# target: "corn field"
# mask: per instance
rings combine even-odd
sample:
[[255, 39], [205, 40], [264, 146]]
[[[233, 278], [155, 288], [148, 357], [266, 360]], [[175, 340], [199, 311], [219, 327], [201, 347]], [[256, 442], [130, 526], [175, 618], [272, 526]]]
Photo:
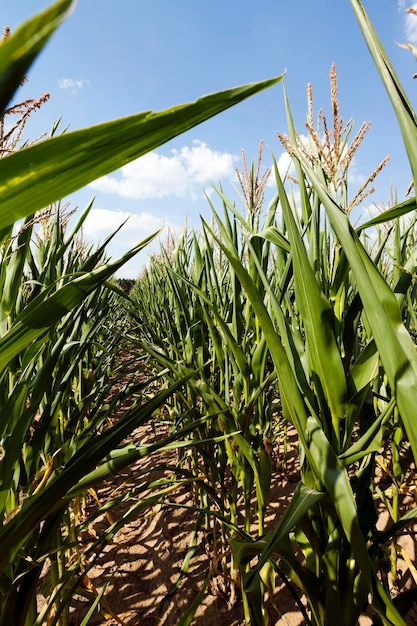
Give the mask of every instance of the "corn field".
[[[417, 233], [415, 196], [395, 204], [359, 226], [352, 219], [386, 162], [371, 164], [368, 180], [351, 192], [348, 170], [367, 133], [366, 123], [354, 135], [352, 122], [344, 123], [338, 107], [336, 67], [330, 67], [331, 119], [314, 115], [313, 86], [307, 86], [307, 142], [294, 127], [289, 96], [283, 88], [288, 129], [277, 136], [292, 166], [282, 173], [273, 154], [271, 168], [265, 168], [262, 142], [257, 159], [237, 172], [241, 199], [228, 199], [219, 185], [207, 200], [212, 216], [197, 229], [168, 239], [145, 267], [128, 296], [119, 286], [113, 275], [157, 236], [157, 232], [118, 259], [109, 259], [105, 250], [114, 233], [98, 248], [83, 241], [82, 230], [92, 204], [75, 217], [62, 198], [241, 101], [280, 82], [282, 76], [209, 95], [159, 113], [146, 112], [74, 132], [61, 133], [57, 124], [46, 138], [20, 144], [28, 115], [49, 97], [8, 105], [38, 54], [73, 6], [71, 0], [61, 0], [11, 34], [5, 31], [0, 47], [1, 195], [0, 228], [0, 626], [70, 626], [74, 597], [82, 597], [89, 607], [80, 624], [86, 626], [96, 615], [123, 624], [105, 598], [110, 581], [97, 590], [89, 577], [97, 556], [128, 522], [151, 510], [184, 507], [195, 524], [176, 586], [179, 594], [202, 535], [211, 549], [201, 590], [177, 624], [190, 625], [213, 579], [219, 576], [230, 606], [240, 605], [245, 625], [266, 626], [280, 611], [275, 591], [282, 583], [293, 593], [305, 624], [355, 626], [365, 613], [375, 625], [405, 626], [417, 601], [417, 573], [412, 555], [405, 554], [401, 537], [414, 536], [417, 511], [415, 485], [417, 381], [416, 239]], [[417, 118], [359, 0], [349, 1], [398, 119], [415, 184], [417, 180]], [[103, 503], [97, 495], [98, 486], [134, 463], [144, 483]], [[295, 463], [297, 478], [282, 514], [271, 523], [268, 515], [278, 474], [287, 472], [289, 461]], [[131, 433], [148, 423], [160, 434], [152, 443], [137, 443]], [[104, 530], [87, 543], [83, 539], [100, 515], [108, 520]], [[411, 584], [402, 592], [399, 559], [405, 560]], [[119, 517], [113, 512], [126, 499], [130, 507]], [[265, 202], [265, 189], [273, 182], [273, 201]], [[169, 478], [155, 479], [155, 469], [169, 470]], [[178, 492], [187, 489], [187, 504], [176, 501]], [[18, 112], [20, 120], [7, 130], [7, 120]], [[140, 465], [152, 454], [152, 471]], [[166, 467], [166, 450], [175, 461]]]

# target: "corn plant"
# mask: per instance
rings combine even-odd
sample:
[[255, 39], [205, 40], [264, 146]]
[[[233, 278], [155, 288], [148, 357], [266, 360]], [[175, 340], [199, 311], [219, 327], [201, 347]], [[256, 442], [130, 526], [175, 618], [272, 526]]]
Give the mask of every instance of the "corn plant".
[[[276, 296], [271, 306], [262, 298], [256, 285], [240, 262], [232, 240], [222, 246], [248, 294], [265, 334], [277, 372], [280, 395], [285, 413], [296, 428], [300, 444], [301, 481], [286, 512], [277, 527], [264, 538], [245, 545], [239, 540], [232, 546], [242, 565], [259, 553], [259, 563], [245, 577], [245, 589], [248, 594], [253, 624], [266, 623], [260, 608], [263, 584], [260, 573], [270, 557], [279, 557], [282, 568], [307, 596], [313, 624], [341, 623], [354, 625], [372, 597], [372, 607], [384, 624], [404, 624], [404, 620], [396, 607], [404, 606], [401, 596], [393, 602], [377, 574], [378, 563], [375, 557], [383, 542], [395, 537], [417, 513], [413, 508], [399, 519], [397, 511], [391, 510], [392, 525], [381, 537], [376, 530], [377, 516], [373, 499], [375, 488], [375, 452], [390, 438], [397, 475], [401, 474], [400, 451], [401, 438], [406, 433], [413, 456], [416, 450], [413, 403], [416, 360], [415, 345], [402, 320], [415, 315], [413, 302], [415, 261], [413, 249], [399, 257], [399, 239], [393, 240], [400, 264], [391, 265], [390, 276], [380, 269], [380, 249], [374, 261], [349, 222], [349, 214], [360, 191], [349, 202], [345, 165], [351, 150], [340, 139], [341, 123], [333, 100], [333, 144], [325, 125], [323, 144], [307, 119], [310, 142], [306, 147], [295, 132], [287, 102], [289, 135], [283, 140], [294, 161], [301, 198], [300, 210], [287, 192], [277, 168], [275, 172], [282, 215], [281, 236], [286, 236], [290, 244], [290, 285], [294, 291], [295, 306], [287, 322], [283, 305]], [[410, 147], [416, 130], [407, 101], [359, 3], [352, 2], [377, 63], [390, 91], [404, 132], [407, 123], [407, 142]], [[415, 207], [413, 199], [388, 211], [377, 218], [380, 224]], [[305, 556], [302, 565], [293, 551], [292, 543], [297, 545]], [[266, 287], [268, 280], [260, 266], [259, 271]], [[411, 303], [410, 313], [406, 311], [406, 301]], [[298, 339], [289, 342], [289, 334]]]
[[[212, 205], [214, 223], [203, 223], [201, 234], [185, 238], [154, 261], [137, 286], [138, 302], [147, 302], [145, 292], [151, 293], [154, 304], [138, 308], [138, 318], [152, 336], [154, 345], [140, 341], [159, 367], [170, 369], [169, 381], [177, 380], [183, 366], [197, 371], [176, 396], [180, 420], [196, 411], [213, 417], [204, 435], [208, 449], [195, 448], [194, 475], [207, 494], [198, 501], [198, 509], [223, 522], [222, 541], [232, 548], [229, 579], [241, 580], [246, 623], [260, 625], [269, 623], [263, 600], [266, 592], [273, 595], [276, 575], [292, 581], [305, 594], [309, 609], [308, 624], [355, 624], [371, 601], [376, 623], [404, 625], [403, 613], [414, 600], [415, 591], [392, 600], [381, 559], [389, 545], [395, 558], [397, 538], [416, 516], [416, 509], [399, 507], [401, 490], [412, 493], [412, 463], [416, 450], [413, 415], [416, 357], [413, 335], [415, 315], [415, 257], [414, 220], [404, 229], [398, 219], [415, 208], [415, 199], [398, 204], [354, 230], [348, 217], [371, 191], [370, 185], [386, 162], [386, 158], [351, 197], [348, 186], [348, 168], [370, 125], [364, 124], [352, 138], [353, 123], [344, 124], [339, 114], [335, 67], [331, 71], [332, 127], [320, 113], [321, 132], [313, 126], [312, 89], [308, 87], [307, 145], [297, 135], [285, 95], [289, 135], [278, 135], [294, 164], [295, 176], [282, 176], [274, 162], [277, 193], [261, 224], [260, 204], [248, 203], [249, 214], [245, 219], [219, 189], [222, 214]], [[297, 431], [301, 479], [278, 525], [266, 534], [261, 520], [256, 537], [252, 535], [250, 499], [255, 494], [259, 511], [267, 505], [271, 476], [266, 435], [272, 424], [262, 420], [277, 378], [277, 402], [284, 417]], [[386, 81], [394, 76], [362, 11], [356, 9]], [[392, 485], [388, 491], [377, 478], [376, 465], [383, 466], [382, 451], [391, 464]], [[382, 500], [390, 514], [390, 525], [382, 534], [377, 528], [376, 499]], [[246, 198], [255, 198], [260, 165], [247, 177]], [[406, 98], [395, 81], [396, 107], [405, 106]], [[208, 445], [218, 430], [230, 434], [224, 442]], [[240, 495], [246, 505], [243, 522], [236, 514]], [[374, 246], [367, 234], [375, 226], [379, 227]], [[253, 403], [255, 389], [262, 409], [258, 416]], [[379, 226], [394, 220], [395, 224], [384, 232]], [[408, 132], [416, 129], [405, 115]]]
[[[1, 475], [0, 498], [0, 624], [4, 624], [67, 623], [70, 597], [79, 590], [78, 577], [83, 573], [82, 558], [72, 560], [77, 549], [77, 522], [74, 517], [75, 501], [98, 481], [150, 452], [150, 448], [120, 443], [171, 395], [176, 386], [165, 389], [146, 402], [134, 401], [119, 422], [108, 421], [113, 409], [138, 388], [130, 385], [117, 394], [110, 395], [118, 374], [113, 376], [115, 342], [119, 336], [109, 321], [119, 307], [121, 291], [109, 282], [113, 274], [154, 237], [150, 236], [115, 262], [106, 258], [104, 245], [96, 249], [80, 246], [78, 234], [90, 208], [80, 216], [71, 232], [67, 233], [65, 216], [57, 203], [65, 195], [153, 149], [173, 137], [280, 80], [274, 79], [203, 97], [192, 104], [179, 106], [160, 113], [145, 112], [73, 133], [55, 134], [48, 139], [7, 153], [0, 161], [2, 199], [0, 206], [1, 274], [2, 294], [0, 312]], [[8, 104], [39, 52], [75, 4], [69, 0], [61, 0], [5, 38], [0, 47], [0, 118], [10, 111]], [[44, 611], [38, 616], [36, 591], [43, 564], [50, 559], [50, 592]], [[16, 237], [13, 226], [20, 218], [25, 220]], [[93, 603], [93, 610], [102, 598], [101, 592]], [[2, 134], [5, 146], [9, 138]]]
[[[200, 233], [185, 233], [176, 242], [172, 238], [144, 271], [133, 291], [133, 315], [139, 324], [136, 333], [140, 338], [139, 345], [149, 353], [159, 372], [163, 368], [170, 369], [170, 381], [178, 380], [183, 367], [194, 369], [196, 373], [182, 390], [171, 398], [171, 429], [196, 414], [206, 416], [205, 428], [193, 432], [194, 446], [179, 455], [178, 466], [189, 466], [195, 484], [194, 503], [206, 516], [206, 535], [210, 538], [208, 547], [213, 556], [212, 574], [223, 578], [223, 586], [229, 591], [231, 603], [238, 600], [240, 584], [238, 567], [229, 549], [230, 538], [243, 535], [246, 539], [254, 525], [261, 536], [265, 531], [265, 516], [274, 460], [272, 456], [273, 439], [276, 435], [275, 422], [280, 418], [274, 369], [265, 339], [252, 306], [242, 289], [236, 274], [208, 225], [204, 225]], [[256, 264], [249, 255], [247, 236], [258, 240], [257, 259], [267, 272], [271, 267], [270, 242], [259, 235], [271, 228], [276, 210], [276, 201], [272, 202], [266, 217], [261, 216], [264, 188], [269, 174], [268, 170], [261, 174], [262, 144], [256, 164], [247, 169], [245, 157], [243, 171], [238, 173], [246, 217], [218, 190], [227, 234], [234, 242], [240, 258], [256, 281], [260, 278]], [[233, 437], [233, 442], [217, 440], [224, 432]], [[207, 442], [203, 447], [200, 439]]]
[[[224, 577], [224, 584], [231, 594], [231, 601], [237, 598], [238, 572], [229, 555], [229, 538], [236, 532], [248, 533], [255, 523], [260, 535], [264, 533], [266, 506], [273, 463], [272, 454], [273, 421], [277, 419], [277, 406], [269, 401], [276, 396], [276, 379], [266, 342], [252, 307], [224, 253], [217, 245], [209, 227], [203, 227], [200, 233], [185, 233], [175, 241], [172, 237], [144, 271], [132, 293], [133, 307], [131, 312], [138, 324], [135, 334], [139, 337], [139, 345], [148, 352], [157, 370], [170, 369], [170, 382], [178, 380], [184, 367], [197, 372], [182, 390], [174, 395], [169, 402], [172, 429], [197, 415], [207, 417], [204, 427], [188, 436], [193, 448], [180, 451], [178, 467], [188, 467], [194, 479], [194, 503], [206, 517], [206, 534], [211, 538], [209, 547], [219, 567], [215, 573]], [[254, 236], [264, 228], [268, 228], [275, 212], [274, 204], [264, 220], [260, 215], [264, 188], [269, 172], [260, 175], [262, 145], [256, 166], [247, 170], [245, 159], [243, 171], [239, 174], [246, 213], [244, 218], [219, 189], [228, 234], [235, 242], [243, 263], [248, 253], [243, 232]], [[259, 238], [258, 257], [265, 266], [269, 264], [268, 243]], [[234, 434], [234, 443], [217, 440], [223, 433]], [[212, 504], [220, 516], [219, 521], [209, 513]], [[251, 271], [257, 274], [256, 266], [251, 262]], [[201, 438], [208, 443], [201, 446]]]

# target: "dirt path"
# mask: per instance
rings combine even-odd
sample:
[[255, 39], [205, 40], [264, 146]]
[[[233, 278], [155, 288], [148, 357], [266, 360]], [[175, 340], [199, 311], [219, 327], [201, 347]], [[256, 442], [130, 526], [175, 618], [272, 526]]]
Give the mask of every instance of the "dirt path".
[[[97, 557], [94, 567], [89, 571], [87, 583], [94, 592], [109, 584], [105, 596], [110, 613], [96, 613], [90, 621], [91, 626], [135, 626], [142, 625], [175, 626], [188, 608], [195, 601], [211, 568], [216, 570], [196, 611], [193, 621], [186, 623], [195, 626], [244, 626], [242, 603], [230, 606], [230, 595], [226, 590], [225, 581], [216, 569], [210, 537], [202, 530], [197, 533], [196, 550], [180, 585], [175, 588], [195, 527], [196, 513], [184, 507], [192, 504], [189, 486], [183, 486], [169, 496], [178, 507], [149, 505], [127, 523]], [[147, 482], [170, 478], [177, 459], [175, 452], [163, 452], [148, 456], [99, 487], [96, 492], [101, 503], [112, 500], [116, 495], [143, 488], [139, 495], [144, 498]], [[272, 489], [266, 517], [266, 529], [273, 528], [287, 506], [299, 478], [294, 453], [284, 471], [275, 468], [272, 478]], [[267, 604], [270, 626], [302, 626], [305, 622], [296, 601], [283, 583], [276, 591], [273, 601]], [[91, 524], [86, 545], [118, 519], [137, 501], [137, 495], [133, 494], [110, 511], [111, 519], [102, 516]], [[143, 444], [162, 437], [166, 434], [163, 428], [156, 432], [148, 424], [133, 432], [132, 441]], [[84, 598], [78, 596], [73, 602], [70, 626], [79, 626], [90, 605]], [[405, 553], [413, 563], [416, 558], [414, 541], [409, 537], [404, 539]], [[416, 584], [404, 559], [399, 559], [399, 568], [408, 573], [408, 585]], [[407, 617], [407, 624], [417, 624], [417, 613]], [[359, 626], [367, 626], [372, 623], [370, 618], [362, 617]], [[172, 469], [155, 469], [155, 463], [163, 463]], [[90, 512], [97, 507], [95, 500], [91, 497]]]
[[[100, 614], [95, 615], [91, 621], [92, 626], [122, 624], [133, 626], [141, 624], [174, 626], [197, 596], [213, 562], [212, 546], [204, 531], [199, 531], [197, 537], [197, 549], [180, 587], [173, 594], [169, 594], [178, 578], [195, 527], [196, 513], [183, 508], [177, 508], [153, 506], [145, 509], [143, 513], [123, 527], [99, 556], [95, 566], [89, 573], [90, 582], [98, 589], [111, 579], [106, 595], [108, 604], [119, 619], [106, 619]], [[196, 612], [193, 624], [201, 626], [239, 626], [244, 624], [242, 607], [240, 603], [235, 606], [230, 606], [223, 579], [218, 574], [212, 580]], [[159, 470], [149, 475], [143, 473], [155, 464], [155, 456], [150, 456], [130, 468], [97, 490], [100, 501], [104, 502], [150, 479], [155, 480], [163, 478], [164, 473]], [[299, 626], [304, 622], [295, 600], [283, 584], [269, 608], [270, 623], [282, 626]], [[295, 469], [284, 474], [277, 471], [274, 480], [275, 485], [267, 515], [267, 525], [272, 526], [288, 502], [298, 479], [298, 474]], [[80, 598], [75, 601], [71, 621], [71, 626], [79, 626], [88, 607], [87, 601]], [[155, 435], [150, 426], [145, 426], [134, 432], [133, 439], [142, 443], [153, 440]], [[190, 505], [190, 493], [188, 487], [182, 487], [175, 495], [175, 502], [180, 505]], [[91, 526], [91, 540], [105, 528], [109, 526], [109, 520], [102, 517]], [[112, 519], [118, 519], [133, 503], [128, 501], [111, 510]], [[166, 453], [165, 463], [173, 465], [176, 459], [174, 453]], [[164, 477], [169, 478], [170, 471], [166, 471]]]

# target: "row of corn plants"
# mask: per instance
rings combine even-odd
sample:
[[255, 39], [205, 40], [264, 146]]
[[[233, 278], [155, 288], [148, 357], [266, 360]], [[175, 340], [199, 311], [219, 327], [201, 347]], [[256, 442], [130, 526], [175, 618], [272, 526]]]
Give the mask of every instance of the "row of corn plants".
[[[4, 529], [20, 514], [26, 502], [40, 493], [52, 475], [67, 464], [83, 444], [104, 430], [109, 413], [114, 404], [122, 401], [122, 394], [109, 401], [111, 390], [118, 380], [114, 362], [116, 350], [112, 342], [121, 331], [117, 327], [118, 296], [106, 286], [99, 286], [72, 310], [56, 321], [47, 333], [16, 354], [5, 371], [0, 384], [2, 413], [1, 518]], [[4, 241], [2, 249], [2, 293], [1, 306], [3, 337], [41, 299], [56, 293], [89, 263], [99, 267], [103, 260], [103, 252], [84, 248], [77, 234], [80, 222], [67, 240], [65, 236], [66, 218], [57, 206], [33, 218], [25, 220], [17, 234]], [[73, 580], [82, 565], [76, 557], [73, 508], [76, 504], [75, 499], [47, 531], [45, 526], [39, 527], [3, 571], [1, 576], [3, 623], [35, 623], [37, 618], [36, 586], [45, 561], [49, 558], [50, 570], [44, 589], [47, 598], [52, 597], [52, 590], [61, 583], [62, 574], [72, 570]], [[45, 602], [43, 616], [52, 609], [50, 602]], [[62, 602], [63, 593], [55, 597], [55, 607]]]
[[[149, 354], [158, 372], [165, 371], [164, 377], [171, 384], [178, 381], [187, 372], [199, 372], [166, 404], [169, 409], [168, 425], [173, 433], [179, 426], [199, 418], [205, 418], [204, 425], [188, 437], [192, 448], [180, 452], [177, 469], [180, 474], [185, 466], [194, 477], [193, 504], [205, 517], [205, 536], [209, 538], [209, 549], [216, 567], [208, 575], [221, 574], [233, 599], [236, 595], [239, 578], [229, 547], [230, 534], [239, 528], [246, 535], [255, 523], [259, 535], [264, 534], [266, 505], [273, 462], [272, 453], [273, 421], [279, 419], [276, 377], [264, 336], [250, 302], [243, 293], [241, 285], [225, 254], [216, 244], [211, 228], [203, 227], [200, 233], [184, 233], [178, 240], [171, 238], [152, 259], [131, 293], [133, 318], [138, 326], [131, 341]], [[259, 176], [261, 149], [257, 169], [242, 172], [241, 180], [247, 215], [239, 224], [235, 216], [230, 217], [229, 202], [221, 193], [226, 227], [239, 252], [242, 262], [249, 253], [243, 232], [253, 234], [261, 231], [262, 223], [260, 211], [268, 172]], [[268, 265], [267, 245], [260, 245], [257, 252], [260, 264]], [[219, 524], [208, 512], [212, 506], [222, 516]], [[233, 441], [219, 439], [223, 434], [233, 435]], [[267, 220], [273, 220], [275, 208], [271, 207]], [[257, 273], [256, 264], [251, 264], [255, 281]]]
[[[5, 119], [20, 112], [8, 104], [51, 35], [75, 6], [71, 0], [61, 0], [11, 33], [5, 31], [0, 48], [0, 107], [2, 154], [0, 161], [1, 196], [0, 209], [0, 413], [0, 625], [69, 624], [69, 605], [76, 592], [90, 596], [91, 608], [83, 623], [87, 624], [92, 612], [102, 605], [104, 589], [94, 594], [86, 583], [95, 556], [125, 520], [117, 522], [84, 551], [79, 540], [89, 523], [81, 513], [87, 491], [117, 470], [170, 443], [169, 438], [145, 447], [129, 441], [130, 433], [153, 414], [175, 390], [175, 384], [156, 393], [146, 394], [135, 380], [131, 362], [128, 366], [131, 376], [126, 378], [126, 365], [120, 365], [118, 354], [123, 343], [124, 321], [119, 300], [123, 297], [111, 277], [153, 238], [153, 234], [116, 261], [106, 258], [106, 242], [97, 248], [84, 244], [80, 235], [91, 205], [80, 215], [71, 228], [61, 198], [261, 90], [276, 84], [280, 77], [202, 97], [195, 102], [156, 113], [148, 111], [75, 132], [58, 134], [56, 126], [48, 139], [32, 143], [21, 143], [21, 132], [34, 102], [26, 102], [17, 125], [7, 126]], [[127, 397], [130, 403], [118, 420], [113, 419], [116, 408], [123, 407]], [[45, 597], [40, 606], [37, 602], [39, 592]], [[191, 423], [184, 428], [192, 430], [200, 425]]]
[[[149, 353], [158, 372], [165, 368], [167, 384], [177, 383], [186, 372], [196, 372], [170, 401], [172, 428], [196, 416], [210, 418], [201, 430], [193, 432], [194, 447], [179, 456], [178, 465], [187, 464], [195, 479], [195, 509], [203, 515], [218, 541], [213, 562], [221, 565], [232, 595], [240, 586], [246, 624], [267, 625], [266, 596], [273, 598], [277, 580], [292, 581], [305, 596], [309, 608], [306, 623], [355, 625], [362, 614], [372, 609], [374, 624], [405, 625], [405, 613], [416, 600], [416, 588], [393, 598], [399, 535], [406, 533], [417, 512], [414, 506], [414, 461], [417, 450], [415, 427], [417, 364], [415, 341], [415, 214], [405, 223], [402, 217], [416, 210], [415, 198], [396, 205], [355, 229], [350, 216], [371, 191], [370, 185], [386, 161], [377, 166], [361, 188], [351, 195], [348, 184], [348, 168], [369, 126], [363, 125], [353, 137], [353, 123], [344, 124], [339, 113], [335, 67], [331, 71], [332, 124], [320, 113], [317, 127], [313, 118], [312, 91], [308, 88], [307, 142], [295, 131], [286, 95], [288, 134], [278, 136], [293, 161], [291, 173], [281, 174], [273, 158], [276, 195], [263, 216], [262, 199], [267, 174], [260, 176], [260, 163], [240, 174], [247, 213], [245, 217], [217, 188], [221, 211], [212, 204], [213, 221], [202, 225], [201, 231], [168, 243], [151, 262], [133, 291], [137, 343]], [[274, 475], [271, 471], [271, 445], [285, 422], [297, 431], [300, 479], [282, 517], [273, 529], [265, 529], [264, 516]], [[416, 117], [359, 1], [350, 1], [397, 113], [413, 173], [417, 170]], [[387, 555], [391, 565], [391, 583], [385, 575]], [[385, 512], [389, 520], [383, 531], [378, 523]], [[223, 442], [216, 439], [223, 433], [230, 435]]]

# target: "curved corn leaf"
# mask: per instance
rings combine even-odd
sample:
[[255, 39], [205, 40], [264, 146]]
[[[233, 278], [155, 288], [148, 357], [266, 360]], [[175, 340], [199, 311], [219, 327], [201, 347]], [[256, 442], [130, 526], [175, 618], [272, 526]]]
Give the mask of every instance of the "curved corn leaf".
[[383, 427], [390, 417], [396, 404], [395, 399], [391, 399], [386, 408], [360, 438], [352, 444], [349, 448], [339, 455], [339, 459], [347, 466], [380, 449], [382, 445], [384, 433]]
[[[283, 214], [283, 218], [287, 227], [293, 261], [293, 269], [297, 302], [304, 325], [306, 341], [313, 381], [319, 395], [323, 389], [333, 419], [338, 420], [344, 418], [346, 414], [346, 398], [347, 394], [345, 373], [338, 346], [332, 328], [331, 318], [332, 310], [318, 284], [308, 258], [306, 250], [287, 197], [276, 163], [275, 164], [275, 173]], [[336, 421], [335, 428], [335, 433], [339, 431], [339, 425]]]
[[291, 252], [291, 247], [290, 243], [286, 237], [280, 232], [276, 226], [270, 226], [252, 235], [252, 239], [258, 237], [262, 238], [274, 244], [279, 248], [281, 248], [286, 252]]
[[373, 592], [372, 603], [373, 609], [377, 612], [381, 619], [384, 626], [407, 626], [407, 624], [394, 605], [388, 593], [378, 578], [376, 573], [373, 572], [372, 580], [373, 584]]
[[354, 396], [366, 388], [369, 384], [377, 375], [379, 366], [379, 355], [374, 340], [371, 340], [361, 352], [359, 356], [354, 363], [349, 372], [348, 384], [349, 390], [349, 401], [351, 402]]
[[101, 283], [111, 276], [125, 263], [136, 254], [154, 238], [157, 232], [147, 238], [119, 259], [115, 261], [74, 279], [44, 300], [44, 294], [32, 301], [18, 317], [10, 329], [0, 340], [0, 376], [2, 376], [10, 360], [25, 348], [34, 340], [44, 335], [46, 331], [57, 323], [60, 319], [84, 300], [86, 296], [96, 289]]
[[303, 166], [314, 186], [326, 211], [333, 229], [346, 255], [363, 304], [364, 310], [368, 318], [379, 354], [390, 384], [393, 395], [396, 399], [415, 457], [417, 456], [417, 432], [415, 428], [415, 408], [417, 404], [417, 353], [415, 344], [403, 324], [400, 308], [396, 296], [371, 260], [350, 223], [348, 217], [335, 202], [309, 165], [304, 162]]
[[275, 554], [279, 554], [281, 541], [287, 544], [289, 534], [293, 528], [297, 525], [307, 512], [321, 500], [326, 493], [317, 491], [308, 487], [303, 483], [299, 482], [289, 503], [278, 523], [276, 527], [266, 535], [257, 541], [251, 542], [245, 542], [235, 539], [231, 539], [229, 543], [232, 549], [238, 567], [246, 564], [255, 556], [261, 555], [256, 568], [259, 571], [268, 560]]
[[309, 597], [319, 597], [318, 578], [306, 569], [301, 569], [296, 557], [289, 548], [289, 534], [293, 528], [297, 526], [310, 509], [316, 505], [323, 497], [324, 493], [309, 488], [301, 481], [297, 486], [291, 500], [276, 527], [264, 537], [256, 541], [252, 542], [233, 539], [229, 541], [237, 567], [242, 569], [255, 556], [260, 556], [256, 568], [244, 574], [244, 590], [248, 599], [252, 618], [255, 624], [263, 625], [263, 616], [261, 611], [262, 601], [260, 603], [262, 570], [266, 563], [277, 553], [292, 569], [292, 577]]
[[65, 18], [75, 4], [74, 0], [62, 0], [29, 20], [14, 33], [4, 41], [0, 47], [0, 115], [2, 115], [13, 95], [20, 85], [32, 63], [48, 40], [54, 31]]
[[416, 210], [417, 208], [416, 198], [413, 197], [382, 212], [375, 217], [360, 225], [355, 229], [358, 235], [364, 230], [368, 228], [394, 220]]
[[214, 573], [212, 568], [210, 568], [209, 572], [205, 579], [203, 584], [200, 589], [196, 597], [190, 605], [186, 610], [178, 622], [176, 626], [189, 626], [191, 625], [195, 615], [195, 613], [200, 605], [204, 596], [206, 589]]
[[417, 188], [417, 117], [406, 95], [383, 47], [360, 1], [361, 0], [350, 0], [352, 7], [373, 60], [383, 82], [398, 120], [403, 139], [404, 144], [409, 160], [412, 172], [415, 188]]
[[282, 76], [207, 95], [192, 103], [174, 107], [158, 113], [148, 111], [56, 137], [21, 150], [0, 160], [0, 230], [20, 219], [67, 195], [152, 150], [178, 135], [251, 96], [279, 82]]

